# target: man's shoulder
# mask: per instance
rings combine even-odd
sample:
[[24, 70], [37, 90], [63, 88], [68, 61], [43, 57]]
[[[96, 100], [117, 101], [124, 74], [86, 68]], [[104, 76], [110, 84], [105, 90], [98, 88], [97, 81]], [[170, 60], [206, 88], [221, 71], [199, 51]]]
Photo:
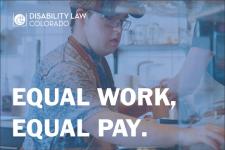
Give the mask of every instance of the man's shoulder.
[[76, 67], [84, 69], [86, 68], [87, 69], [88, 67], [84, 60], [80, 57], [76, 50], [75, 50], [67, 43], [65, 43], [59, 46], [55, 49], [44, 56], [40, 63], [39, 68], [39, 73], [43, 74], [47, 74], [52, 70], [69, 71], [68, 69], [72, 69], [72, 68]]
[[55, 66], [63, 61], [63, 55], [64, 51], [63, 53], [64, 50], [63, 50], [65, 46], [65, 43], [59, 46], [55, 49], [46, 54], [41, 60], [41, 61], [39, 65], [39, 71], [46, 72], [48, 72], [50, 68], [54, 67]]

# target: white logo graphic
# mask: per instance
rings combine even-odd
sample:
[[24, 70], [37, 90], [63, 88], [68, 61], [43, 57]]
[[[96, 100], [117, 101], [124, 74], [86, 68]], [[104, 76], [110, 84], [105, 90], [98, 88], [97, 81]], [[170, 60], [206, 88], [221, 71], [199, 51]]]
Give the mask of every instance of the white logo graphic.
[[14, 21], [15, 25], [16, 25], [20, 26], [25, 25], [26, 21], [26, 17], [22, 14], [18, 14], [14, 16]]
[[30, 12], [22, 13], [24, 12], [14, 13], [13, 11], [13, 16], [12, 20], [14, 28], [15, 27], [27, 27], [25, 26], [32, 27], [68, 27], [70, 24], [70, 20], [73, 19], [82, 19], [86, 17], [86, 13], [77, 13], [76, 16], [73, 16], [72, 13], [58, 12], [59, 13], [41, 12]]

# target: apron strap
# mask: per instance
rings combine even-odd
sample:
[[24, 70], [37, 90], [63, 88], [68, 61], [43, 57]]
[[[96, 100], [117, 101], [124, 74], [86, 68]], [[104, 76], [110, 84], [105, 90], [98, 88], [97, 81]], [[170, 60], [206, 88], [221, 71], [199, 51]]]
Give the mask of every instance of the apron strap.
[[114, 88], [111, 90], [115, 91], [115, 87], [113, 78], [112, 73], [108, 64], [107, 60], [104, 58], [102, 60], [102, 64], [106, 73], [106, 75], [110, 83], [111, 87], [112, 88]]
[[95, 76], [97, 85], [100, 86], [101, 84], [99, 78], [99, 77], [96, 70], [96, 66], [93, 62], [89, 56], [85, 51], [76, 40], [73, 36], [69, 36], [68, 41], [71, 45], [79, 54], [86, 62], [87, 63], [88, 63], [93, 71], [94, 75]]

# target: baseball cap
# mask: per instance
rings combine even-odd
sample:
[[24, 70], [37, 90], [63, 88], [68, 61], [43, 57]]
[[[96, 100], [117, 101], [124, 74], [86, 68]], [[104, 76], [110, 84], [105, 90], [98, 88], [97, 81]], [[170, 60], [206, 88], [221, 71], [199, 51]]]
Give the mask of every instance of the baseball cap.
[[70, 5], [71, 9], [82, 8], [88, 10], [94, 10], [99, 12], [103, 14], [108, 16], [112, 16], [123, 13], [125, 14], [129, 14], [131, 16], [135, 18], [140, 18], [144, 15], [145, 11], [145, 7], [143, 6], [141, 2], [134, 0], [70, 0]]

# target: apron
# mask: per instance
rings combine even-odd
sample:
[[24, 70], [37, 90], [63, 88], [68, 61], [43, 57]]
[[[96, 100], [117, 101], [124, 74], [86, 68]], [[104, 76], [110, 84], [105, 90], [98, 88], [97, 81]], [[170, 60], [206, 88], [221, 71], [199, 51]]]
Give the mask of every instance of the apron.
[[[98, 87], [102, 87], [100, 80], [100, 78], [96, 69], [96, 63], [95, 65], [94, 61], [88, 54], [85, 50], [85, 49], [81, 47], [81, 46], [76, 40], [73, 36], [70, 36], [68, 39], [69, 44], [72, 46], [85, 61], [91, 68], [94, 74], [96, 81], [96, 83]], [[105, 58], [104, 57], [101, 61], [102, 64], [106, 74], [107, 78], [111, 84], [114, 89], [114, 83], [111, 71], [110, 70], [109, 66]]]
[[[94, 74], [96, 81], [97, 87], [100, 87], [101, 89], [102, 85], [101, 84], [99, 75], [97, 71], [97, 67], [94, 61], [81, 45], [79, 44], [73, 36], [70, 36], [68, 39], [68, 43], [75, 49], [82, 58], [90, 67]], [[102, 60], [101, 58], [101, 63], [104, 69], [107, 79], [110, 83], [110, 86], [111, 84], [114, 91], [115, 89], [114, 83], [111, 71], [107, 62], [105, 58], [103, 58]], [[97, 140], [97, 139], [92, 136], [91, 136], [86, 148], [83, 148], [86, 150], [95, 148], [93, 146], [93, 144], [97, 144], [97, 145], [101, 144], [109, 146], [106, 144], [108, 143], [101, 143], [102, 141]], [[107, 149], [115, 149], [115, 147], [110, 144], [112, 146], [107, 147]], [[82, 150], [82, 148], [72, 148], [72, 150]]]

